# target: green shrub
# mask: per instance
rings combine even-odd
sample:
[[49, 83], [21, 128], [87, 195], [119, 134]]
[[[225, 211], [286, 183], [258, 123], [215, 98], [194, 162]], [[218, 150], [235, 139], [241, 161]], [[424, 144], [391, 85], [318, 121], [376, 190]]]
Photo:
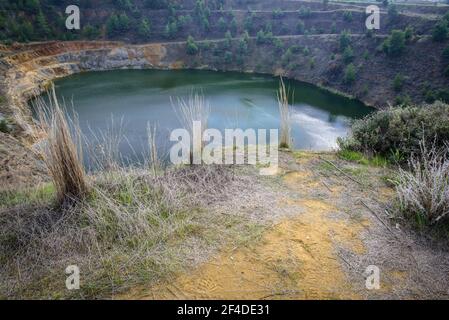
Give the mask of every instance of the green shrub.
[[441, 42], [447, 39], [448, 35], [448, 22], [445, 20], [440, 20], [435, 26], [433, 29], [432, 34], [432, 38], [434, 41]]
[[293, 57], [293, 54], [291, 48], [288, 48], [284, 54], [283, 54], [281, 58], [281, 62], [283, 66], [287, 66], [291, 61]]
[[347, 22], [351, 22], [353, 19], [352, 12], [350, 11], [345, 11], [343, 14], [343, 20]]
[[278, 19], [283, 17], [283, 13], [281, 9], [277, 8], [278, 9], [274, 9], [272, 12], [272, 15], [273, 19]]
[[355, 81], [356, 77], [356, 70], [353, 64], [349, 64], [346, 68], [344, 72], [344, 81], [345, 83], [350, 85], [351, 84]]
[[370, 56], [368, 51], [366, 50], [365, 50], [362, 56], [364, 60], [368, 60]]
[[407, 94], [403, 94], [405, 95], [400, 95], [396, 96], [394, 105], [396, 106], [400, 106], [404, 107], [405, 106], [409, 106], [413, 104], [412, 101], [411, 97]]
[[414, 31], [412, 27], [409, 26], [408, 25], [404, 31], [405, 39], [407, 43], [411, 41], [413, 37], [414, 33]]
[[391, 159], [395, 153], [402, 156], [395, 158], [407, 159], [412, 154], [420, 152], [420, 142], [423, 138], [426, 142], [433, 143], [434, 139], [437, 147], [442, 147], [449, 138], [449, 105], [439, 102], [431, 105], [399, 107], [379, 111], [367, 116], [363, 119], [355, 121], [352, 126], [351, 134], [346, 138], [338, 140], [341, 149], [363, 152], [369, 154], [374, 154], [383, 156]]
[[223, 17], [220, 17], [219, 21], [218, 19], [218, 27], [220, 31], [225, 32], [227, 31], [228, 27], [226, 22], [224, 18]]
[[263, 44], [271, 44], [274, 38], [272, 32], [269, 31], [265, 32], [264, 30], [260, 30], [257, 32], [256, 39], [256, 43], [260, 45]]
[[393, 87], [396, 92], [398, 92], [402, 90], [404, 82], [404, 78], [401, 74], [397, 74], [394, 79], [393, 82]]
[[352, 49], [349, 45], [344, 51], [343, 54], [343, 60], [345, 64], [347, 64], [353, 61], [354, 57], [354, 54]]
[[342, 52], [350, 45], [351, 41], [349, 32], [345, 30], [346, 31], [341, 32], [339, 39], [340, 51]]
[[282, 51], [283, 47], [284, 49], [284, 44], [282, 40], [279, 38], [274, 38], [273, 43], [273, 44], [278, 52]]
[[298, 12], [298, 16], [301, 18], [307, 18], [311, 16], [311, 9], [308, 7], [301, 7]]
[[144, 38], [148, 38], [150, 35], [151, 27], [150, 23], [148, 19], [142, 19], [139, 26], [138, 33], [140, 37]]
[[233, 59], [233, 55], [231, 51], [226, 51], [224, 56], [224, 60], [225, 64], [229, 64], [231, 63]]
[[449, 60], [449, 45], [445, 47], [442, 53], [442, 56], [445, 60]]
[[449, 66], [445, 68], [444, 73], [445, 77], [449, 78]]
[[308, 56], [310, 54], [310, 50], [308, 46], [304, 47], [302, 51], [303, 55]]
[[365, 165], [369, 165], [379, 167], [383, 167], [387, 166], [388, 162], [388, 160], [381, 156], [377, 155], [370, 157], [372, 158], [367, 158], [363, 153], [356, 151], [354, 151], [345, 149], [343, 150], [339, 150], [338, 152], [338, 156], [342, 159], [349, 161], [354, 162]]
[[330, 34], [331, 32], [331, 34], [335, 34], [337, 30], [337, 28], [335, 22], [333, 22], [331, 26]]
[[299, 34], [303, 34], [305, 30], [305, 25], [303, 21], [301, 20], [299, 20], [296, 26], [296, 32]]
[[5, 119], [0, 119], [0, 132], [7, 133], [10, 131], [7, 120]]
[[393, 57], [398, 56], [402, 54], [405, 48], [406, 41], [406, 37], [405, 32], [404, 32], [400, 30], [393, 30], [390, 35], [383, 43], [382, 47], [384, 52], [388, 55]]
[[408, 106], [412, 104], [412, 102], [410, 96], [406, 95], [399, 95], [397, 96], [396, 97], [394, 103], [395, 106]]
[[248, 12], [248, 14], [245, 18], [244, 23], [244, 28], [249, 31], [252, 32], [254, 29], [254, 22], [255, 14], [251, 12]]
[[193, 55], [197, 54], [199, 50], [197, 45], [195, 42], [193, 37], [191, 36], [189, 36], [187, 40], [186, 46], [186, 50], [187, 54], [192, 55]]
[[232, 33], [233, 34], [235, 35], [237, 33], [238, 29], [238, 24], [236, 18], [234, 17], [231, 21], [230, 25], [230, 29]]
[[312, 70], [315, 66], [316, 62], [315, 63], [315, 59], [313, 56], [311, 59], [310, 57], [309, 64], [309, 65]]

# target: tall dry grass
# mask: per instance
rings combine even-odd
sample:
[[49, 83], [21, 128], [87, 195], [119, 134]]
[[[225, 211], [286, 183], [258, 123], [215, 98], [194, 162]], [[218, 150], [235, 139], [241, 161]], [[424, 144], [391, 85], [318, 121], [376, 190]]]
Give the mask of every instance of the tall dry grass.
[[147, 126], [147, 132], [148, 150], [149, 154], [147, 158], [146, 157], [147, 167], [149, 167], [153, 173], [153, 175], [156, 175], [159, 170], [162, 169], [162, 162], [159, 154], [156, 140], [157, 132], [157, 127], [156, 125], [152, 125], [148, 123]]
[[[41, 98], [36, 99], [36, 106], [38, 118], [38, 130], [45, 135], [45, 139], [38, 149], [39, 156], [42, 158], [45, 164], [54, 184], [59, 204], [64, 205], [72, 203], [84, 198], [89, 193], [89, 188], [84, 168], [82, 162], [81, 133], [77, 121], [66, 118], [56, 96], [55, 89], [53, 85], [48, 95], [49, 99], [48, 103]], [[73, 124], [71, 129], [69, 123]]]
[[278, 103], [280, 115], [280, 137], [279, 146], [282, 148], [287, 148], [291, 147], [292, 143], [291, 130], [291, 109], [288, 98], [290, 94], [290, 90], [286, 88], [286, 86], [281, 76], [279, 87], [277, 94]]
[[398, 180], [398, 184], [396, 188], [399, 202], [400, 209], [405, 216], [413, 219], [420, 225], [433, 225], [447, 219], [449, 215], [449, 150], [448, 146], [441, 148], [436, 148], [435, 143], [429, 147], [423, 139], [420, 144], [420, 153], [412, 155], [408, 161], [408, 169], [399, 169]]
[[[183, 128], [187, 130], [191, 138], [191, 143], [193, 147], [190, 157], [190, 163], [194, 163], [194, 159], [201, 159], [201, 150], [204, 145], [202, 138], [203, 132], [208, 128], [208, 121], [211, 110], [209, 102], [205, 99], [203, 95], [196, 93], [192, 93], [187, 100], [181, 98], [177, 98], [177, 108], [174, 104], [172, 99], [172, 105], [174, 105], [174, 110]], [[195, 136], [194, 133], [194, 122], [200, 122], [201, 128], [201, 132]]]

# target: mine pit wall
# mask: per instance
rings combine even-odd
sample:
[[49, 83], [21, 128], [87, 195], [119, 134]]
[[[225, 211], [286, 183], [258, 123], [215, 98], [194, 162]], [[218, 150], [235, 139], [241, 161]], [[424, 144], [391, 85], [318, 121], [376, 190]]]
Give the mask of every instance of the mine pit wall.
[[[338, 56], [331, 58], [338, 49], [338, 35], [317, 35], [315, 36], [294, 36], [282, 38], [286, 48], [295, 45], [310, 48], [310, 55], [299, 54], [294, 60], [298, 67], [290, 70], [279, 63], [282, 53], [276, 52], [273, 46], [258, 46], [252, 39], [249, 51], [242, 64], [234, 62], [226, 64], [222, 56], [216, 56], [210, 46], [221, 41], [197, 42], [201, 50], [198, 55], [192, 56], [186, 55], [185, 42], [158, 43], [141, 45], [133, 45], [117, 42], [53, 42], [20, 47], [13, 53], [4, 53], [0, 63], [3, 79], [1, 90], [9, 102], [0, 107], [0, 112], [10, 118], [14, 124], [14, 136], [24, 138], [21, 140], [30, 141], [32, 130], [31, 112], [27, 103], [28, 99], [45, 91], [52, 80], [81, 72], [121, 69], [180, 69], [185, 68], [224, 71], [252, 72], [281, 75], [316, 85], [344, 95], [357, 98], [368, 105], [382, 109], [392, 103], [397, 94], [392, 87], [392, 81], [397, 73], [403, 74], [406, 78], [404, 93], [410, 93], [413, 101], [422, 102], [422, 89], [430, 79], [435, 87], [440, 88], [447, 86], [447, 79], [441, 77], [441, 50], [433, 42], [429, 51], [430, 39], [425, 37], [418, 39], [411, 50], [398, 60], [387, 60], [384, 54], [375, 51], [384, 38], [365, 41], [362, 35], [353, 38], [355, 58], [353, 63], [357, 68], [357, 81], [351, 86], [343, 84], [344, 65]], [[363, 57], [363, 52], [370, 52], [369, 60]], [[314, 65], [309, 64], [313, 56]]]

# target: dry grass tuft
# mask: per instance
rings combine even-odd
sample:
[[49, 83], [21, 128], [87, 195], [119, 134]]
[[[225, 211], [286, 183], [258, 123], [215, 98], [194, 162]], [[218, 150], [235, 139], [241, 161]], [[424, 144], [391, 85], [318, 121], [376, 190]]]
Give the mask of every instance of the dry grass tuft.
[[[178, 108], [174, 107], [174, 110], [181, 124], [188, 132], [191, 138], [191, 139], [195, 139], [194, 130], [194, 122], [200, 122], [201, 126], [201, 131], [195, 136], [198, 137], [198, 141], [193, 140], [192, 141], [193, 150], [191, 150], [190, 163], [194, 163], [194, 159], [201, 159], [201, 150], [203, 146], [203, 142], [202, 138], [203, 132], [208, 128], [208, 121], [211, 110], [209, 102], [204, 97], [204, 96], [197, 93], [192, 93], [187, 100], [180, 98], [177, 99]], [[199, 153], [194, 156], [194, 152]]]
[[204, 98], [204, 96], [197, 93], [191, 94], [187, 100], [178, 97], [177, 101], [179, 106], [179, 112], [176, 108], [175, 110], [181, 123], [184, 127], [189, 132], [192, 137], [193, 134], [193, 122], [198, 120], [201, 124], [201, 128], [203, 131], [207, 129], [208, 123], [208, 119], [211, 111], [209, 102]]
[[[41, 132], [45, 134], [46, 140], [38, 151], [46, 166], [56, 188], [58, 202], [62, 205], [70, 204], [84, 198], [88, 194], [89, 190], [85, 172], [82, 163], [82, 154], [81, 147], [77, 147], [80, 141], [80, 130], [76, 123], [66, 119], [57, 99], [54, 87], [53, 85], [50, 95], [49, 93], [50, 103], [46, 104], [42, 98], [37, 100], [37, 109], [39, 121], [38, 125]], [[69, 126], [69, 122], [74, 124], [74, 129], [72, 134]]]
[[279, 146], [282, 148], [287, 148], [291, 147], [292, 143], [291, 130], [291, 114], [290, 105], [288, 100], [289, 94], [289, 89], [286, 89], [284, 81], [281, 76], [280, 81], [279, 89], [277, 94], [280, 116], [280, 139]]
[[155, 176], [157, 172], [161, 170], [162, 166], [162, 162], [158, 153], [157, 142], [156, 144], [157, 129], [156, 125], [151, 126], [148, 122], [147, 127], [147, 136], [149, 153], [147, 167], [149, 167]]
[[447, 146], [443, 148], [439, 149], [434, 145], [428, 147], [423, 139], [420, 144], [421, 152], [417, 155], [412, 155], [408, 162], [408, 170], [400, 169], [398, 177], [398, 184], [396, 188], [399, 201], [400, 209], [405, 216], [416, 219], [417, 224], [435, 224], [444, 220], [449, 216], [449, 149]]

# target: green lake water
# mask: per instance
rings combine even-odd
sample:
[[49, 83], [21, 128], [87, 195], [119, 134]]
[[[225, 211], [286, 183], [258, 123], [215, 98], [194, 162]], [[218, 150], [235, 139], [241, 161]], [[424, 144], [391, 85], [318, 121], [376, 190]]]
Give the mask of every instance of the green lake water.
[[[132, 158], [141, 154], [147, 144], [147, 123], [157, 124], [157, 142], [162, 152], [166, 153], [173, 142], [168, 141], [171, 130], [181, 126], [170, 98], [188, 98], [192, 92], [201, 92], [212, 106], [208, 127], [223, 130], [227, 128], [256, 129], [263, 128], [270, 129], [279, 128], [279, 114], [276, 94], [279, 84], [279, 78], [269, 76], [228, 72], [224, 73], [220, 72], [185, 70], [173, 71], [151, 70], [120, 70], [78, 74], [56, 81], [57, 94], [65, 100], [67, 112], [76, 112], [83, 132], [90, 142], [101, 132], [106, 132], [111, 129], [111, 123], [121, 123], [121, 132], [124, 137], [120, 147], [121, 156]], [[294, 95], [292, 102], [292, 131], [294, 147], [298, 149], [323, 150], [331, 150], [337, 147], [336, 138], [347, 135], [351, 120], [363, 117], [374, 110], [357, 101], [345, 98], [328, 92], [311, 85], [295, 81], [285, 81]]]

